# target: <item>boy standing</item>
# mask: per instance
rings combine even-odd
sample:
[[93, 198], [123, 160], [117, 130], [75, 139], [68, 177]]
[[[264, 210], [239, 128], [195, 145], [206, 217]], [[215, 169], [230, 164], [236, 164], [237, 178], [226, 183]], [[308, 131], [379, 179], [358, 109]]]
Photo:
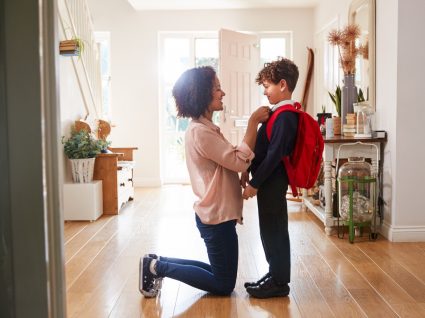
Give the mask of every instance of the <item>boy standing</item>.
[[[288, 219], [286, 195], [288, 187], [288, 177], [282, 161], [283, 156], [290, 155], [294, 148], [296, 140], [299, 114], [285, 110], [278, 115], [273, 125], [270, 142], [266, 135], [266, 123], [262, 124], [258, 132], [255, 150], [255, 157], [250, 167], [252, 178], [245, 187], [249, 177], [246, 171], [242, 176], [241, 182], [244, 187], [243, 198], [247, 199], [257, 195], [257, 199], [259, 218], [260, 234], [264, 251], [269, 267], [269, 272], [256, 282], [245, 283], [246, 291], [252, 296], [258, 298], [265, 298], [288, 295], [290, 289], [288, 285], [290, 281], [290, 244], [288, 228]], [[291, 61], [284, 57], [270, 63], [266, 63], [256, 78], [256, 82], [264, 87], [264, 93], [272, 106], [271, 112], [282, 106], [295, 103], [291, 98], [299, 76], [298, 67]]]

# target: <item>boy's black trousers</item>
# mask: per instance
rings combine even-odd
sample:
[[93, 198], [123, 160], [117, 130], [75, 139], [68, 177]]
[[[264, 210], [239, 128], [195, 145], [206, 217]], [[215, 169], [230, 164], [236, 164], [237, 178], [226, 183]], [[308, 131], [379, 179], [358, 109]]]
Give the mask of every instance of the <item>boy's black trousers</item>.
[[266, 258], [269, 265], [269, 271], [276, 283], [281, 284], [290, 283], [291, 262], [290, 257], [290, 244], [288, 228], [288, 216], [286, 194], [288, 187], [288, 179], [285, 171], [283, 167], [278, 167], [273, 173], [258, 189], [257, 200], [259, 219], [260, 234]]

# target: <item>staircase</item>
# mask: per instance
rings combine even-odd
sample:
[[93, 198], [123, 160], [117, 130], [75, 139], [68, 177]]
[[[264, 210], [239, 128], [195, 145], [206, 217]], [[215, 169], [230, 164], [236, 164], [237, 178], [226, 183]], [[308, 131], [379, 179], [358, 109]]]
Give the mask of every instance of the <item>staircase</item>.
[[95, 41], [93, 27], [86, 0], [58, 0], [59, 32], [61, 40], [67, 40], [75, 38], [80, 38], [84, 43], [84, 49], [78, 57], [71, 57], [72, 62], [81, 92], [86, 110], [86, 119], [98, 119], [102, 118], [102, 87], [100, 61], [100, 57], [98, 45]]

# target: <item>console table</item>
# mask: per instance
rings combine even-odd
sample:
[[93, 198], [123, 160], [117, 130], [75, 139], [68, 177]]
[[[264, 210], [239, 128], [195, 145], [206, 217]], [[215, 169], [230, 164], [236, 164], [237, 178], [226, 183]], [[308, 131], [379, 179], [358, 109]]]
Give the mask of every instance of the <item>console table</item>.
[[[333, 216], [332, 199], [332, 161], [337, 158], [339, 147], [344, 144], [356, 144], [351, 147], [341, 147], [339, 155], [339, 159], [345, 159], [349, 157], [361, 157], [370, 158], [372, 163], [372, 173], [379, 175], [380, 171], [380, 159], [383, 146], [387, 139], [385, 132], [375, 132], [373, 137], [369, 138], [360, 138], [337, 136], [330, 138], [324, 138], [324, 152], [323, 156], [324, 162], [324, 178], [325, 200], [325, 208], [320, 207], [313, 204], [313, 200], [307, 196], [307, 190], [303, 191], [303, 205], [313, 212], [325, 225], [325, 232], [327, 235], [331, 235], [334, 226], [337, 226], [337, 218]], [[378, 154], [376, 153], [376, 149], [374, 145], [378, 146]], [[370, 144], [369, 145], [361, 144], [362, 143]], [[362, 142], [358, 144], [354, 143]]]

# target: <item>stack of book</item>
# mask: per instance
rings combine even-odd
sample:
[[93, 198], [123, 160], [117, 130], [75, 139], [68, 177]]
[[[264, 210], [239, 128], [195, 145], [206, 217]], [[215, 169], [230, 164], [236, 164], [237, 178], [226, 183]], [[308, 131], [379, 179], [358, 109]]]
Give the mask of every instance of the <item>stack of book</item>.
[[346, 116], [346, 122], [348, 122], [344, 125], [343, 126], [343, 135], [346, 137], [354, 137], [354, 136], [356, 132], [356, 120], [355, 113], [348, 113]]
[[72, 56], [79, 56], [80, 54], [80, 47], [77, 40], [66, 40], [60, 42], [59, 50], [61, 55]]

